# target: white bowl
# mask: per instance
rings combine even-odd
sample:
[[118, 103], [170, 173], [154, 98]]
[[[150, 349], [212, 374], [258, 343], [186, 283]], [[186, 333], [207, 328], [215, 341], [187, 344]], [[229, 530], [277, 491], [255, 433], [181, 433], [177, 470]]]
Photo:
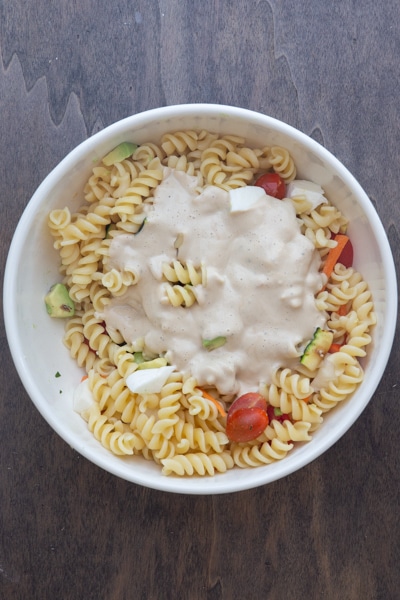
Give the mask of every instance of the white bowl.
[[[366, 194], [348, 170], [329, 152], [309, 137], [284, 123], [264, 115], [240, 108], [217, 105], [194, 104], [159, 108], [129, 117], [106, 128], [82, 143], [65, 157], [39, 187], [28, 204], [15, 231], [7, 262], [4, 283], [4, 308], [7, 337], [17, 370], [25, 388], [37, 408], [53, 429], [75, 450], [100, 467], [117, 476], [147, 487], [171, 492], [193, 494], [212, 494], [234, 492], [267, 484], [294, 472], [317, 458], [338, 440], [357, 419], [373, 395], [385, 369], [393, 342], [397, 311], [397, 290], [395, 270], [391, 251], [381, 221]], [[165, 477], [157, 465], [137, 457], [122, 460], [104, 449], [88, 430], [86, 422], [73, 410], [72, 394], [82, 372], [72, 360], [62, 342], [64, 323], [48, 317], [43, 302], [44, 294], [55, 281], [59, 280], [57, 254], [53, 248], [46, 222], [49, 211], [67, 205], [73, 209], [80, 205], [83, 187], [95, 162], [123, 140], [141, 143], [151, 140], [157, 141], [164, 133], [183, 129], [204, 129], [224, 134], [236, 134], [261, 147], [272, 144], [287, 147], [294, 158], [299, 176], [320, 184], [338, 207], [350, 220], [349, 232], [355, 249], [355, 265], [368, 282], [374, 298], [377, 322], [365, 364], [365, 378], [351, 400], [326, 415], [323, 424], [313, 435], [312, 441], [298, 446], [282, 461], [263, 467], [231, 470], [213, 477]]]

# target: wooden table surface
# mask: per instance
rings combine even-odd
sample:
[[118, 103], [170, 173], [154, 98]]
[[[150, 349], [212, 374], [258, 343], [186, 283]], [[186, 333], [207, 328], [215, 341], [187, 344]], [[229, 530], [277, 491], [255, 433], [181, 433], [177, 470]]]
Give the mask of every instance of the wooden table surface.
[[[400, 599], [399, 445], [400, 413], [400, 349], [396, 341], [386, 372], [368, 407], [347, 434], [320, 459], [287, 478], [248, 492], [208, 497], [176, 495], [147, 489], [115, 478], [81, 457], [51, 430], [32, 404], [13, 367], [2, 322], [0, 388], [0, 595], [1, 599], [146, 600], [211, 600]], [[399, 267], [400, 63], [400, 24], [398, 0], [363, 1], [339, 0], [130, 0], [66, 2], [6, 0], [0, 3], [1, 257], [3, 271], [14, 228], [34, 190], [55, 165], [79, 142], [120, 118], [157, 106], [195, 102], [231, 104], [260, 111], [290, 123], [324, 145], [346, 165], [368, 193], [382, 220]]]

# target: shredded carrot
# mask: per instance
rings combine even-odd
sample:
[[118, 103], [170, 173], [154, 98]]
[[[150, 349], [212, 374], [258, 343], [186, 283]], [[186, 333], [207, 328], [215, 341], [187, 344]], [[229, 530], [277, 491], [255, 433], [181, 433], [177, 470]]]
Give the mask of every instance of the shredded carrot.
[[346, 316], [348, 312], [348, 309], [346, 304], [340, 306], [337, 312], [339, 316]]
[[337, 241], [337, 245], [329, 250], [322, 272], [329, 278], [344, 248], [349, 241], [349, 237], [344, 234], [337, 234], [335, 237], [335, 241]]
[[309, 396], [303, 399], [303, 400], [305, 403], [309, 403], [310, 399], [311, 401], [312, 395], [309, 395]]
[[81, 382], [82, 382], [86, 380], [87, 378], [88, 380], [88, 375], [84, 375], [83, 377], [82, 375]]
[[216, 407], [219, 412], [223, 417], [227, 417], [227, 414], [222, 405], [222, 404], [204, 390], [201, 388], [199, 388], [205, 398], [213, 403]]
[[336, 343], [332, 343], [330, 347], [328, 352], [331, 353], [335, 353], [340, 351], [342, 346], [341, 344]]

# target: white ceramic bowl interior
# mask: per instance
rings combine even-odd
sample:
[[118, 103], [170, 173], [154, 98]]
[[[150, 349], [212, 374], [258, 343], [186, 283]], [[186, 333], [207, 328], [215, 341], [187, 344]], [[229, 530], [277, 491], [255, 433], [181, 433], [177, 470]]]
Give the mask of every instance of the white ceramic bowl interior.
[[[7, 262], [4, 283], [4, 308], [7, 337], [17, 370], [25, 388], [37, 408], [53, 429], [75, 450], [105, 470], [127, 480], [152, 488], [171, 492], [193, 494], [212, 494], [238, 491], [266, 484], [288, 475], [316, 459], [341, 437], [356, 420], [371, 398], [381, 378], [390, 354], [396, 324], [397, 304], [397, 285], [392, 255], [385, 232], [374, 208], [362, 188], [344, 166], [325, 149], [307, 136], [288, 125], [267, 116], [243, 109], [228, 106], [196, 104], [159, 108], [129, 117], [110, 126], [80, 144], [52, 171], [36, 191], [23, 213], [12, 241]], [[58, 258], [46, 225], [47, 216], [50, 210], [67, 206], [74, 210], [82, 203], [82, 189], [95, 163], [104, 155], [122, 141], [141, 143], [159, 140], [163, 133], [185, 129], [204, 129], [223, 134], [238, 134], [256, 146], [281, 145], [289, 149], [295, 161], [299, 177], [319, 183], [325, 190], [327, 195], [350, 220], [349, 232], [355, 249], [355, 267], [362, 272], [372, 291], [378, 320], [365, 364], [365, 379], [353, 397], [325, 416], [323, 425], [314, 433], [312, 441], [297, 447], [282, 461], [254, 469], [236, 469], [211, 477], [176, 478], [162, 476], [159, 466], [138, 457], [120, 459], [104, 449], [88, 431], [86, 422], [73, 410], [72, 393], [83, 373], [70, 357], [62, 342], [64, 321], [48, 318], [43, 299], [50, 286], [59, 279]]]

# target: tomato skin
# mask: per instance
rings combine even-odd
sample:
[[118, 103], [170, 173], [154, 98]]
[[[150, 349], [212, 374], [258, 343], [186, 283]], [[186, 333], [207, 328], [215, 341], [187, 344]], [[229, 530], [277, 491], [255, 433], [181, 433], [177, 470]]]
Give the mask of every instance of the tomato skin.
[[[339, 256], [338, 261], [338, 262], [344, 266], [344, 267], [349, 268], [353, 266], [354, 251], [353, 246], [350, 239], [348, 239], [348, 240]], [[331, 236], [334, 238], [335, 240], [335, 236]]]
[[234, 414], [238, 409], [247, 408], [260, 408], [266, 411], [267, 409], [267, 403], [265, 399], [261, 394], [254, 392], [249, 392], [237, 398], [231, 405], [228, 412], [228, 416]]
[[267, 413], [268, 415], [269, 421], [276, 420], [280, 422], [281, 423], [285, 421], [290, 419], [289, 415], [284, 413], [279, 414], [275, 414], [281, 412], [271, 405], [268, 405]]
[[346, 243], [346, 244], [342, 251], [338, 260], [338, 261], [342, 264], [347, 268], [349, 268], [353, 266], [353, 260], [354, 252], [352, 244], [350, 240]]
[[267, 427], [269, 420], [267, 413], [267, 403], [265, 399], [261, 394], [254, 392], [249, 392], [236, 399], [230, 406], [227, 417], [226, 432], [229, 439], [234, 442], [246, 442], [256, 439], [264, 430]]
[[250, 392], [241, 396], [234, 401], [229, 409], [227, 417], [226, 430], [227, 435], [230, 440], [236, 442], [246, 442], [256, 439], [264, 430], [267, 427], [269, 420], [267, 413], [267, 403], [265, 399], [260, 393]]
[[268, 195], [278, 199], [284, 199], [286, 192], [286, 185], [284, 181], [278, 173], [272, 172], [268, 172], [258, 178], [254, 184], [255, 186], [262, 187]]
[[255, 439], [263, 433], [269, 422], [267, 414], [265, 410], [257, 407], [251, 408], [239, 408], [232, 414], [228, 414], [226, 428], [226, 433], [229, 439], [234, 442], [247, 442]]

